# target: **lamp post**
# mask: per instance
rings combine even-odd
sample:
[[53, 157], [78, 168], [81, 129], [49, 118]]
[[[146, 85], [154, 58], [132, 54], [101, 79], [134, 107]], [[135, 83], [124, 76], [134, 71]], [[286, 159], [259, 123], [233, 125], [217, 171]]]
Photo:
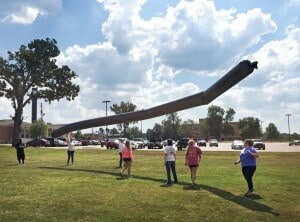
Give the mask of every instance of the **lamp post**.
[[[106, 100], [102, 102], [106, 104], [106, 118], [107, 116], [107, 103], [110, 103], [112, 101]], [[108, 129], [106, 124], [106, 141], [108, 137]]]
[[287, 114], [284, 116], [287, 116], [288, 120], [288, 126], [289, 138], [289, 142], [290, 140], [290, 126], [289, 119], [291, 115], [292, 114]]
[[31, 97], [32, 95], [32, 123], [36, 121], [37, 119], [37, 97], [38, 89], [36, 88], [32, 88]]

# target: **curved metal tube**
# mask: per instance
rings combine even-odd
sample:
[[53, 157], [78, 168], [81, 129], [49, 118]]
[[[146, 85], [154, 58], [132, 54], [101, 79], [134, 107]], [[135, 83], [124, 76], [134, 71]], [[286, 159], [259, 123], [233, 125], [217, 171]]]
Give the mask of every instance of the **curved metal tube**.
[[156, 117], [194, 107], [208, 104], [223, 93], [232, 87], [237, 83], [252, 73], [255, 67], [257, 69], [257, 62], [251, 62], [247, 60], [242, 61], [232, 69], [224, 76], [208, 89], [199, 93], [167, 103], [151, 108], [133, 112], [125, 113], [117, 115], [110, 116], [91, 119], [77, 122], [65, 125], [52, 132], [52, 137], [57, 137], [69, 132], [94, 127], [123, 123], [142, 120], [148, 119]]

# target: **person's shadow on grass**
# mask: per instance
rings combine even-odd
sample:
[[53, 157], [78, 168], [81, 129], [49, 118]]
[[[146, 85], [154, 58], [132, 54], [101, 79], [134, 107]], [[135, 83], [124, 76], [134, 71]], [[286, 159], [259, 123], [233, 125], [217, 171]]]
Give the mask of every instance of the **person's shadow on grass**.
[[[273, 208], [261, 203], [254, 201], [263, 198], [256, 194], [246, 196], [248, 197], [236, 195], [228, 191], [207, 185], [203, 184], [191, 186], [189, 183], [183, 182], [179, 182], [178, 185], [182, 185], [184, 190], [205, 190], [214, 194], [226, 200], [234, 203], [253, 211], [269, 212], [275, 216], [279, 216], [279, 213], [273, 212]], [[85, 172], [103, 174], [115, 176], [117, 180], [122, 180], [119, 173], [115, 172], [100, 170], [80, 169], [76, 168], [60, 167], [40, 167], [38, 168], [45, 169], [60, 170]], [[164, 183], [166, 181], [163, 179], [134, 175], [133, 178], [136, 179], [152, 181], [160, 183]]]

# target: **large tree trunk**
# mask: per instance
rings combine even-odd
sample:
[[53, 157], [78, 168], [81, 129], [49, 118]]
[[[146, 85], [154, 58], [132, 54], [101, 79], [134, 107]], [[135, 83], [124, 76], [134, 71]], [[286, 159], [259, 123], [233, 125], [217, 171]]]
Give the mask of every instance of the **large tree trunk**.
[[13, 146], [17, 143], [19, 138], [20, 138], [21, 130], [22, 118], [23, 110], [21, 108], [17, 108], [15, 111], [15, 116], [13, 117], [14, 121], [13, 135], [12, 142], [12, 146]]

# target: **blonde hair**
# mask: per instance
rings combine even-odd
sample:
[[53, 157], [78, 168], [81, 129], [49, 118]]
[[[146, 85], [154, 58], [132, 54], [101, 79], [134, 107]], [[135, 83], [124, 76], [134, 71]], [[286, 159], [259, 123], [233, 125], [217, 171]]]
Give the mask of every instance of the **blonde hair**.
[[188, 146], [192, 146], [195, 145], [195, 141], [192, 139], [191, 138], [188, 142]]

